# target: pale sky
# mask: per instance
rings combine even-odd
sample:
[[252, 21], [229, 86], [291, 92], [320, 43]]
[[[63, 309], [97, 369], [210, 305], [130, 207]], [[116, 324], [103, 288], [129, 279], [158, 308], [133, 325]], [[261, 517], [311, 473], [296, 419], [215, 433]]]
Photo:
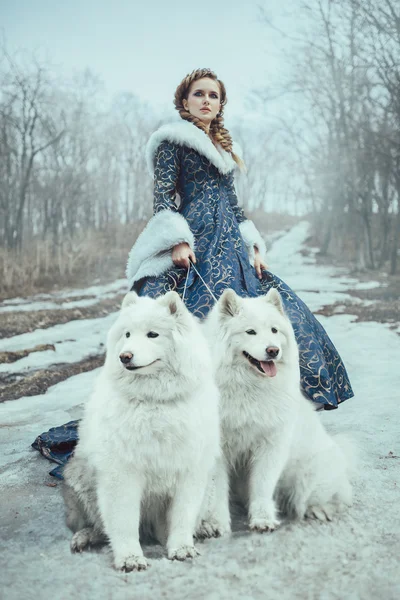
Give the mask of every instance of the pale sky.
[[111, 95], [120, 91], [130, 91], [160, 107], [166, 107], [174, 113], [172, 102], [174, 91], [181, 79], [194, 68], [211, 67], [226, 84], [229, 102], [225, 112], [227, 118], [240, 116], [249, 111], [246, 101], [252, 88], [260, 86], [279, 75], [281, 58], [274, 35], [259, 20], [259, 5], [266, 7], [269, 13], [279, 19], [282, 15], [282, 3], [275, 0], [196, 0], [155, 0], [151, 1], [117, 0], [0, 0], [0, 30], [10, 52], [22, 48], [38, 52], [40, 56], [46, 55], [55, 66], [58, 73], [67, 78], [76, 70], [81, 71], [88, 67], [101, 77]]

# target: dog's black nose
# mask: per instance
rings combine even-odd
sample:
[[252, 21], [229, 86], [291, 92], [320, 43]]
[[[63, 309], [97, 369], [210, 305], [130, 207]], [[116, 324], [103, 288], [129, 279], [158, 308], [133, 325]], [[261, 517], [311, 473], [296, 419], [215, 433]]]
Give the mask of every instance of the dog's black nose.
[[121, 362], [124, 364], [128, 364], [132, 359], [133, 358], [133, 354], [129, 352], [122, 352], [119, 357]]
[[269, 358], [274, 359], [272, 358], [276, 358], [279, 353], [279, 348], [271, 346], [266, 348], [266, 352]]

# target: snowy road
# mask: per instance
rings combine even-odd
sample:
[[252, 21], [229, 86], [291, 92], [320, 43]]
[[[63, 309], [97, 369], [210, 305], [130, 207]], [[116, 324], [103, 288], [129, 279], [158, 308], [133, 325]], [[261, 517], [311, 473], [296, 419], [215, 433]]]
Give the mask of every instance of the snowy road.
[[[24, 398], [0, 404], [0, 597], [22, 600], [31, 597], [116, 599], [181, 598], [220, 600], [227, 598], [284, 599], [400, 599], [400, 444], [399, 391], [400, 337], [384, 324], [356, 322], [350, 314], [340, 314], [332, 317], [319, 317], [338, 348], [347, 366], [356, 395], [337, 410], [323, 413], [321, 417], [331, 432], [352, 432], [360, 448], [359, 472], [355, 484], [355, 503], [348, 513], [331, 523], [287, 523], [271, 535], [249, 534], [241, 515], [234, 520], [234, 532], [230, 538], [207, 541], [199, 545], [201, 556], [192, 563], [170, 563], [158, 546], [145, 547], [153, 568], [141, 573], [121, 574], [112, 570], [108, 549], [76, 556], [69, 553], [69, 533], [64, 524], [59, 486], [49, 487], [55, 481], [47, 474], [52, 465], [29, 447], [35, 436], [50, 427], [78, 417], [97, 373], [93, 371], [76, 376], [50, 388], [45, 395]], [[298, 252], [308, 232], [302, 223], [275, 243], [268, 257], [271, 270], [283, 278], [313, 310], [340, 300], [361, 301], [346, 292], [350, 289], [364, 289], [377, 283], [361, 284], [332, 268], [315, 266], [312, 256], [306, 258]], [[59, 343], [57, 353], [65, 352], [62, 360], [74, 360], [98, 349], [114, 316], [73, 322], [32, 333], [2, 341], [2, 349], [18, 349], [44, 342]], [[39, 352], [18, 366], [28, 369], [47, 364], [49, 354]], [[54, 302], [51, 297], [31, 299], [29, 303]], [[120, 290], [122, 282], [117, 282], [104, 293]]]

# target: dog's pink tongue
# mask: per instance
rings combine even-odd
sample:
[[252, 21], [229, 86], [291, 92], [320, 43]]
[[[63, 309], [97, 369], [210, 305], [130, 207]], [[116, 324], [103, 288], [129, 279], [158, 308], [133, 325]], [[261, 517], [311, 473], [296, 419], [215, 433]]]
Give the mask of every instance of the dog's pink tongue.
[[275, 362], [271, 361], [266, 361], [268, 362], [260, 362], [262, 368], [264, 372], [267, 376], [272, 377], [276, 376], [277, 372]]

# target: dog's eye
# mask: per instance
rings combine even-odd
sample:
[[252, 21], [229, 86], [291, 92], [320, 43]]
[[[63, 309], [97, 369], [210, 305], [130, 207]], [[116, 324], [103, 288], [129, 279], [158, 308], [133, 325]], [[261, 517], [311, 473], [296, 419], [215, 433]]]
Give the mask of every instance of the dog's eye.
[[256, 335], [256, 331], [252, 329], [248, 330], [245, 332], [250, 335]]
[[274, 332], [274, 334], [277, 333], [278, 333], [278, 331], [274, 326], [271, 330], [273, 334]]
[[153, 331], [149, 331], [151, 332], [148, 332], [147, 337], [150, 338], [155, 338], [159, 336], [159, 334]]
[[130, 336], [130, 332], [126, 332], [125, 336], [127, 337], [125, 338], [129, 338]]

